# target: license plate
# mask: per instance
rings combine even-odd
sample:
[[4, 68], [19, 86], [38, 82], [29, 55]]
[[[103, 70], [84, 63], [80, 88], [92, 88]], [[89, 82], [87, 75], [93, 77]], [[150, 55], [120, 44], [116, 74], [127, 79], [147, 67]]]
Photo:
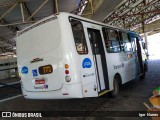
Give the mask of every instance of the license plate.
[[45, 84], [45, 80], [43, 79], [37, 79], [39, 80], [35, 80], [35, 84]]

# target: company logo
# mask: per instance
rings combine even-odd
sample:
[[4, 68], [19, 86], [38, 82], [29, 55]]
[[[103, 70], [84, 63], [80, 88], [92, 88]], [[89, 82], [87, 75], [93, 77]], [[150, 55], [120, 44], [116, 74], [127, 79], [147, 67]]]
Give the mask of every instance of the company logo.
[[27, 113], [21, 112], [23, 113], [17, 112], [2, 112], [2, 117], [3, 117], [7, 118], [5, 117], [11, 118], [11, 117], [15, 118], [13, 117], [18, 118], [31, 117], [42, 117], [42, 114], [40, 113], [32, 112], [34, 113], [30, 112], [25, 112]]
[[83, 75], [83, 77], [87, 77], [94, 76], [94, 73], [89, 74], [85, 73], [87, 74]]
[[23, 68], [22, 66], [21, 73], [24, 74], [28, 74], [28, 69], [25, 65]]
[[48, 89], [48, 85], [46, 84], [42, 86], [34, 86], [34, 89]]
[[48, 89], [48, 85], [46, 83], [44, 86], [44, 89]]
[[33, 69], [35, 70], [32, 70], [33, 77], [38, 76], [38, 74], [37, 69]]
[[40, 62], [38, 61], [43, 61], [43, 58], [36, 58], [32, 60], [31, 63]]
[[11, 112], [2, 112], [2, 117], [11, 117]]
[[85, 58], [82, 63], [82, 67], [85, 68], [91, 68], [92, 64], [91, 60], [89, 58]]
[[119, 65], [113, 65], [114, 69], [119, 69], [124, 67], [124, 63], [123, 63]]

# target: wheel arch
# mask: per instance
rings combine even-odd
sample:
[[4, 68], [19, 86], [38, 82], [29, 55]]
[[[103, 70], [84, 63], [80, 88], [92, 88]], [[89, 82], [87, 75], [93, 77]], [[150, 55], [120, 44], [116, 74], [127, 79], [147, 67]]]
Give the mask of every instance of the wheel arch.
[[[119, 73], [117, 73], [114, 75], [114, 79], [116, 77], [118, 78], [118, 82], [120, 85], [122, 85], [122, 78], [121, 78], [121, 75]], [[114, 81], [113, 81], [114, 82]], [[114, 83], [113, 83], [114, 84]]]
[[119, 89], [122, 83], [121, 75], [118, 73], [117, 72], [114, 76], [113, 81], [112, 85], [113, 83], [113, 90], [111, 91], [110, 92], [111, 97], [115, 98], [116, 97], [119, 95]]

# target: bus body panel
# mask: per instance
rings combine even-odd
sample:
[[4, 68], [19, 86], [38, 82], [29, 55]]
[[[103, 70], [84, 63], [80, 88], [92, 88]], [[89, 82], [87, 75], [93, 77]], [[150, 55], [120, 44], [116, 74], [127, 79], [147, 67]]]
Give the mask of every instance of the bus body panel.
[[[122, 84], [134, 79], [136, 75], [136, 74], [135, 57], [133, 52], [129, 52], [113, 53], [115, 54], [109, 53], [107, 52], [106, 49], [105, 50], [105, 54], [107, 59], [107, 66], [109, 81], [109, 89], [112, 90], [113, 90], [113, 83], [114, 77], [117, 73], [120, 74], [122, 80]], [[102, 26], [92, 24], [88, 23], [85, 23], [85, 29], [90, 28], [96, 29], [101, 31], [102, 32]], [[100, 83], [103, 89], [104, 87], [103, 88], [104, 84], [104, 81], [102, 77], [102, 82], [100, 82]], [[133, 56], [129, 58], [128, 59], [128, 55]], [[97, 81], [97, 83], [99, 87], [99, 83]], [[100, 91], [99, 88], [98, 86], [98, 91]], [[88, 37], [89, 36], [85, 37], [88, 38]], [[104, 41], [105, 40], [101, 41], [104, 42]], [[90, 46], [89, 43], [88, 46]], [[103, 36], [102, 34], [100, 35]], [[88, 39], [87, 41], [89, 41]], [[101, 64], [100, 62], [99, 64]], [[104, 47], [105, 48], [105, 45]], [[102, 74], [102, 71], [101, 72]]]
[[88, 53], [85, 58], [84, 58], [81, 60], [83, 64], [83, 60], [86, 58], [88, 58], [92, 61], [91, 62], [92, 65], [90, 69], [85, 68], [84, 70], [84, 68], [82, 69], [83, 73], [82, 75], [88, 76], [89, 77], [84, 77], [82, 76], [82, 83], [85, 87], [88, 83], [88, 82], [93, 83], [95, 84], [93, 88], [92, 89], [93, 91], [96, 87], [97, 91], [96, 96], [98, 96], [98, 92], [100, 91], [99, 84], [99, 82], [97, 80], [97, 71], [94, 69], [96, 69], [95, 66], [95, 60], [93, 56], [93, 54], [90, 46], [91, 46], [90, 42], [89, 41], [88, 35], [87, 28], [89, 28], [91, 27], [87, 25], [89, 24], [85, 22], [81, 22], [83, 23], [84, 31], [86, 38], [86, 43], [88, 47]]
[[[82, 77], [78, 74], [76, 65], [78, 65], [77, 60], [79, 59], [75, 59], [75, 53], [72, 51], [75, 51], [74, 47], [67, 48], [69, 47], [67, 46], [75, 43], [69, 40], [72, 39], [71, 34], [69, 34], [64, 30], [68, 30], [69, 24], [68, 26], [64, 26], [60, 23], [65, 21], [68, 20], [68, 15], [65, 20], [64, 15], [62, 19], [60, 15], [59, 18], [55, 20], [51, 20], [50, 23], [51, 24], [45, 23], [40, 26], [41, 27], [37, 26], [29, 31], [29, 32], [23, 34], [17, 37], [17, 55], [19, 56], [18, 61], [19, 72], [21, 73], [21, 77], [23, 86], [23, 89], [22, 87], [24, 93], [27, 97], [25, 98], [37, 99], [41, 98], [41, 99], [58, 98], [62, 98], [65, 96], [67, 99], [67, 96], [72, 98], [74, 96], [78, 98], [82, 98], [82, 87], [80, 81], [80, 77]], [[40, 75], [38, 70], [40, 66], [44, 66], [47, 65], [51, 65], [53, 69], [53, 72], [49, 74]], [[65, 67], [64, 69], [65, 64], [69, 65], [68, 71], [69, 69], [69, 76], [71, 77], [71, 81], [72, 82], [68, 83], [65, 81], [65, 76], [67, 76], [65, 73]], [[34, 50], [32, 52], [29, 44], [27, 47], [26, 45], [32, 42], [31, 39], [36, 39], [38, 43], [34, 43], [33, 45], [37, 45], [41, 47], [42, 48], [37, 50], [36, 51], [36, 46], [32, 46]], [[45, 80], [45, 84], [36, 84], [35, 80], [41, 80], [43, 79]], [[47, 93], [48, 92], [52, 93], [49, 97], [43, 98], [43, 92]], [[22, 73], [22, 69], [25, 67], [29, 68], [28, 69], [28, 73]], [[38, 94], [42, 96], [32, 96], [31, 93], [34, 92], [41, 92]], [[78, 84], [77, 91], [80, 94], [75, 94], [75, 90], [72, 89], [73, 88], [75, 89], [74, 84], [76, 87], [76, 84]], [[36, 59], [36, 58], [43, 59], [43, 61], [41, 61], [30, 63]], [[34, 76], [33, 70], [37, 71], [38, 76]], [[44, 38], [49, 40], [48, 41], [44, 41], [40, 46], [39, 43], [41, 43]], [[73, 87], [66, 87], [65, 89], [63, 84], [70, 85]], [[25, 51], [21, 51], [22, 47], [28, 49]], [[47, 44], [49, 45], [45, 47], [47, 48], [43, 48], [43, 45], [45, 45]], [[34, 33], [38, 30], [38, 34], [31, 34]], [[50, 31], [50, 32], [46, 34], [45, 30], [46, 31]], [[45, 50], [47, 51], [41, 51], [41, 49]], [[81, 89], [79, 89], [79, 86], [81, 86]], [[42, 27], [44, 29], [41, 31]], [[69, 22], [65, 23], [68, 24]], [[67, 94], [69, 95], [64, 95]]]
[[[92, 58], [93, 57], [89, 55], [85, 56], [86, 55], [82, 56], [81, 55], [80, 60], [81, 76], [82, 84], [83, 92], [83, 96], [86, 97], [94, 97], [98, 96], [97, 85], [96, 80], [96, 76], [94, 68], [94, 64], [93, 66], [94, 63]], [[85, 64], [88, 64], [88, 61], [84, 61], [87, 60], [87, 59], [91, 61], [91, 68], [85, 68]]]
[[[23, 71], [21, 70], [25, 68], [23, 67], [27, 67], [28, 69], [28, 74], [21, 74], [21, 79], [23, 80], [24, 84], [24, 88], [28, 91], [48, 91], [61, 89], [62, 85], [62, 83], [64, 80], [64, 71], [63, 66], [64, 64], [63, 59], [55, 59], [50, 58], [48, 61], [48, 58], [44, 58], [43, 56], [43, 62], [35, 63], [34, 64], [30, 63], [22, 63], [23, 66], [18, 68], [20, 69], [18, 70]], [[47, 74], [41, 75], [40, 75], [39, 71], [38, 71], [41, 66], [45, 66], [47, 65], [51, 65], [53, 70], [51, 71], [54, 71], [50, 74], [46, 75]], [[45, 68], [47, 69], [43, 71], [47, 71], [48, 68]]]
[[64, 63], [69, 65], [68, 71], [69, 70], [70, 72], [72, 77], [71, 82], [66, 83], [64, 84], [68, 84], [81, 83], [81, 77], [80, 58], [76, 50], [74, 40], [72, 33], [71, 27], [68, 17], [69, 17], [68, 14], [64, 13], [60, 13], [62, 14], [58, 16], [59, 23], [61, 32], [61, 36], [62, 44], [63, 48], [59, 51], [63, 51], [63, 55], [66, 60], [66, 63]]
[[[135, 58], [132, 52], [128, 52], [126, 55], [126, 53], [119, 53], [113, 54], [107, 53], [107, 62], [108, 68], [109, 82], [110, 90], [113, 90], [113, 81], [116, 74], [119, 74], [121, 78], [122, 82], [122, 84], [123, 84], [129, 81], [134, 79], [136, 74], [135, 75], [136, 70], [135, 67], [136, 69], [135, 62]], [[127, 58], [127, 54], [131, 54], [132, 54], [132, 58]]]
[[[102, 59], [100, 54], [95, 54], [97, 55], [93, 54], [93, 52], [91, 46], [94, 46], [91, 44], [91, 40], [89, 38], [89, 30], [98, 31], [99, 31], [99, 32], [101, 36], [101, 26], [93, 24], [91, 24], [87, 22], [83, 21], [82, 23], [83, 23], [85, 34], [88, 47], [88, 56], [92, 56], [90, 58], [92, 62], [93, 68], [93, 70], [91, 70], [89, 75], [93, 75], [92, 79], [93, 77], [95, 79], [93, 80], [95, 85], [94, 84], [94, 88], [98, 89], [98, 92], [100, 92], [107, 89], [105, 85], [105, 81], [103, 73], [105, 74], [102, 67]], [[86, 78], [90, 80], [91, 80], [90, 78]], [[86, 81], [88, 80], [83, 80]]]
[[145, 74], [145, 73], [148, 69], [147, 56], [147, 50], [143, 48], [142, 43], [143, 40], [142, 39], [138, 34], [132, 31], [128, 31], [128, 35], [129, 35], [131, 42], [135, 45], [133, 46], [135, 57], [136, 57], [135, 61], [136, 67], [136, 76], [143, 76], [140, 78], [143, 78]]
[[[80, 82], [82, 86], [82, 91], [83, 97], [94, 97], [98, 96], [97, 89], [97, 85], [95, 77], [95, 71], [93, 67], [93, 66], [90, 68], [83, 68], [84, 60], [87, 58], [91, 60], [93, 63], [92, 58], [92, 56], [88, 55], [79, 55], [76, 50], [71, 25], [69, 21], [69, 17], [68, 14], [62, 13], [60, 17], [59, 15], [59, 21], [62, 23], [61, 26], [62, 40], [65, 48], [65, 52], [68, 51], [68, 53], [69, 53], [67, 57], [71, 57], [70, 58], [69, 64], [73, 71], [72, 70], [73, 76], [72, 75], [74, 81], [75, 79], [76, 83], [78, 83]], [[73, 82], [71, 79], [71, 83], [67, 83], [67, 84], [71, 84]], [[65, 25], [65, 26], [63, 25], [64, 23]], [[66, 52], [65, 54], [67, 54]]]
[[[24, 84], [24, 88], [28, 91], [44, 91], [57, 90], [61, 88], [62, 87], [62, 83], [64, 79], [63, 66], [63, 56], [61, 51], [58, 50], [62, 48], [61, 44], [60, 31], [57, 19], [55, 19], [50, 21], [46, 24], [42, 24], [31, 29], [27, 32], [19, 36], [17, 40], [17, 55], [19, 56], [18, 60], [19, 64], [18, 66], [21, 74], [22, 81]], [[40, 66], [41, 68], [43, 70], [40, 70]], [[43, 34], [45, 31], [45, 35]]]
[[[102, 29], [104, 26], [107, 28], [112, 28], [121, 31], [118, 28], [110, 26], [106, 26], [102, 23], [97, 22], [66, 13], [60, 13], [59, 15], [46, 18], [26, 29], [20, 32], [17, 37], [17, 46], [18, 64], [19, 72], [21, 75], [21, 84], [23, 93], [25, 98], [38, 99], [56, 99], [75, 98], [92, 97], [96, 97], [100, 95], [102, 91], [109, 90], [113, 90], [113, 82], [115, 75], [119, 74], [123, 84], [137, 77], [136, 70], [136, 54], [132, 51], [112, 53], [108, 53], [105, 45], [103, 33]], [[75, 46], [75, 42], [72, 29], [71, 23], [70, 19], [74, 19], [79, 21], [82, 23], [86, 40], [86, 43], [88, 47], [88, 54], [79, 54]], [[95, 54], [92, 48], [94, 44], [92, 40], [93, 38], [92, 34], [96, 34], [98, 37], [99, 45], [101, 45], [99, 48], [101, 52], [100, 54]], [[69, 82], [67, 82], [67, 77], [71, 78]], [[66, 68], [65, 66], [69, 66]]]
[[82, 91], [81, 83], [77, 84], [73, 84], [71, 85], [63, 84], [63, 88], [59, 90], [53, 91], [42, 92], [38, 92], [32, 91], [34, 92], [29, 92], [24, 89], [23, 88], [23, 84], [22, 86], [22, 90], [23, 94], [26, 99], [62, 99], [77, 98], [83, 98]]

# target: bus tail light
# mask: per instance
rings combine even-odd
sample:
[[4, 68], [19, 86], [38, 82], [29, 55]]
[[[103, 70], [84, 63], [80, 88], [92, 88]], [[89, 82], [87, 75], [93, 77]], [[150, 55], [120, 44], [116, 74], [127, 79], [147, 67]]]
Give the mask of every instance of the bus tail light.
[[71, 77], [69, 76], [65, 76], [65, 78], [66, 82], [70, 82], [71, 81]]
[[65, 74], [69, 74], [69, 70], [65, 70]]
[[65, 75], [66, 73], [65, 80], [66, 82], [70, 82], [71, 81], [71, 77], [67, 74], [69, 74], [69, 69], [68, 71], [69, 65], [67, 64], [65, 64], [64, 68], [65, 66]]
[[67, 64], [65, 64], [65, 69], [68, 69], [69, 67], [69, 65]]

